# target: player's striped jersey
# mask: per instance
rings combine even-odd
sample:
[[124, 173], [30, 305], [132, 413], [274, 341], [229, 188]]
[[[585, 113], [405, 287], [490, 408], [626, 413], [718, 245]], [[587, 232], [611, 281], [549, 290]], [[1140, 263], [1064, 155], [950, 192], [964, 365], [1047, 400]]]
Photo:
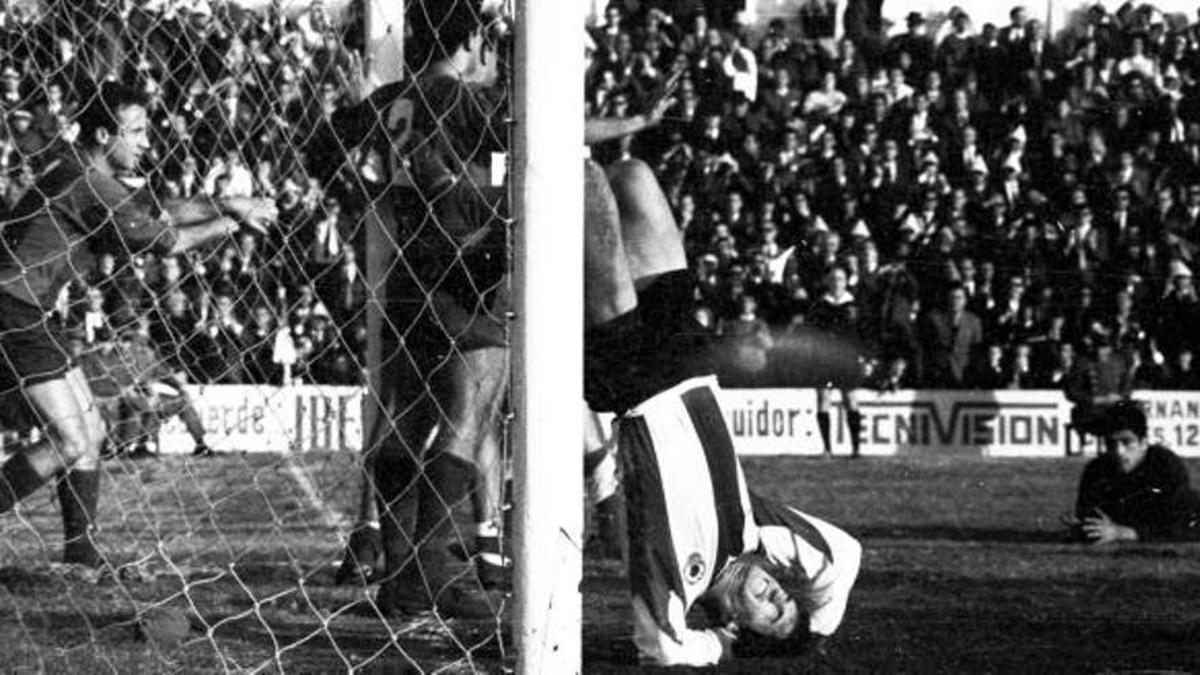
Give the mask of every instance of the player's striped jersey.
[[630, 578], [634, 615], [634, 639], [642, 660], [663, 665], [707, 665], [722, 659], [722, 645], [713, 631], [689, 629], [685, 620], [689, 609], [708, 589], [719, 572], [739, 554], [758, 551], [774, 564], [805, 580], [809, 597], [797, 600], [810, 609], [810, 631], [831, 634], [840, 623], [849, 591], [857, 572], [860, 548], [855, 540], [832, 525], [750, 494], [715, 394], [715, 377], [692, 378], [647, 400], [621, 418], [619, 452], [624, 465], [630, 548]]

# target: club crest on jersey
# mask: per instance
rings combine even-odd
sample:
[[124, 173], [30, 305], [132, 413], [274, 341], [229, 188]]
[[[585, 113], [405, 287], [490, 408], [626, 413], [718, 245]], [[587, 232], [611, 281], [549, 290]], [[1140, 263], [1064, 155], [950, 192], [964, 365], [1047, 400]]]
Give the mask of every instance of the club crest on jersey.
[[696, 584], [701, 582], [705, 575], [707, 568], [706, 563], [700, 553], [692, 553], [688, 557], [683, 570], [686, 583], [691, 584]]

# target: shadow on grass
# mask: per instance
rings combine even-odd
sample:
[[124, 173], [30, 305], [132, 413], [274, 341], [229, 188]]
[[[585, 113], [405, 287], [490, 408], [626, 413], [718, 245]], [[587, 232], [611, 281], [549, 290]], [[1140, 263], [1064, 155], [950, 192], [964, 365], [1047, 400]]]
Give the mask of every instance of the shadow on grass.
[[933, 524], [933, 525], [900, 526], [892, 525], [859, 527], [853, 528], [853, 534], [860, 539], [900, 539], [952, 541], [956, 542], [971, 541], [995, 543], [1026, 543], [1063, 544], [1071, 541], [1066, 531], [1026, 530], [1003, 528], [967, 527]]
[[228, 611], [239, 609], [227, 603], [220, 611], [205, 612], [203, 623], [212, 627], [212, 638], [226, 650], [238, 643], [249, 648], [266, 644], [287, 645], [286, 653], [278, 655], [286, 671], [331, 672], [365, 667], [365, 672], [424, 672], [423, 668], [443, 668], [456, 664], [468, 666], [472, 671], [499, 672], [502, 664], [511, 659], [511, 635], [506, 625], [502, 632], [496, 620], [478, 620], [448, 619], [426, 612], [382, 619], [366, 599], [343, 607], [336, 616], [324, 613], [314, 614], [306, 604], [290, 601], [277, 606], [265, 605], [254, 612]]
[[457, 620], [440, 621], [432, 613], [388, 621], [388, 628], [395, 633], [393, 638], [380, 629], [377, 621], [355, 622], [339, 621], [322, 628], [313, 622], [289, 622], [271, 621], [269, 627], [248, 625], [238, 627], [245, 629], [245, 638], [253, 640], [255, 634], [290, 645], [289, 661], [307, 668], [322, 662], [341, 667], [353, 665], [359, 667], [367, 663], [386, 668], [388, 672], [416, 670], [415, 665], [468, 663], [487, 672], [495, 672], [512, 657], [511, 637], [506, 630], [502, 633], [494, 622], [476, 622]]
[[[1181, 582], [1179, 575], [1145, 569], [1132, 559], [1116, 568], [1108, 566], [1073, 573], [1064, 563], [1063, 576], [1040, 578], [1034, 570], [997, 568], [981, 578], [974, 569], [863, 569], [851, 599], [849, 611], [835, 641], [836, 664], [814, 662], [801, 653], [793, 658], [751, 659], [724, 664], [718, 669], [695, 669], [682, 672], [754, 673], [807, 673], [910, 672], [914, 673], [1011, 672], [1089, 673], [1135, 669], [1194, 670], [1200, 663], [1200, 585]], [[679, 672], [639, 666], [627, 622], [610, 621], [598, 626], [591, 617], [583, 636], [584, 673], [642, 673]], [[609, 601], [602, 591], [585, 593], [585, 612]], [[1164, 552], [1159, 546], [1138, 553]], [[593, 583], [592, 589], [606, 588], [605, 584]]]

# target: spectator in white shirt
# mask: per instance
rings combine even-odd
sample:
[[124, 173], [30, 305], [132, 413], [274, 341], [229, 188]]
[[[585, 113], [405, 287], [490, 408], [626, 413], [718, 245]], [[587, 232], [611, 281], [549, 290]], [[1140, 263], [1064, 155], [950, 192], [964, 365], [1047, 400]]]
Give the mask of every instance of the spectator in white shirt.
[[753, 51], [746, 47], [738, 36], [733, 35], [728, 54], [723, 61], [724, 74], [732, 80], [733, 91], [742, 93], [748, 101], [754, 102], [757, 98], [758, 76], [758, 66], [756, 57]]
[[803, 114], [831, 118], [836, 116], [846, 104], [847, 96], [837, 88], [837, 81], [836, 74], [831, 71], [823, 73], [821, 87], [812, 91], [805, 97], [803, 105]]

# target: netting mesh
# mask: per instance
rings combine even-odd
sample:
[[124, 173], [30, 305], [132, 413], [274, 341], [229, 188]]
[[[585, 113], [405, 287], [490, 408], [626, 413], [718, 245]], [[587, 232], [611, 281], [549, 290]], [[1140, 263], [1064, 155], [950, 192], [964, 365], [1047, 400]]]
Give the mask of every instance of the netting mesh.
[[[502, 505], [508, 344], [507, 78], [502, 60], [505, 26], [470, 0], [432, 0], [408, 8], [404, 78], [372, 87], [363, 74], [365, 4], [294, 0], [246, 3], [211, 0], [32, 0], [5, 3], [0, 24], [0, 169], [0, 350], [4, 355], [0, 537], [0, 634], [8, 670], [97, 672], [246, 670], [319, 671], [366, 668], [495, 670], [506, 663], [508, 557]], [[144, 121], [126, 115], [130, 106], [109, 104], [114, 82], [140, 95]], [[98, 128], [87, 120], [97, 108], [110, 114]]]

